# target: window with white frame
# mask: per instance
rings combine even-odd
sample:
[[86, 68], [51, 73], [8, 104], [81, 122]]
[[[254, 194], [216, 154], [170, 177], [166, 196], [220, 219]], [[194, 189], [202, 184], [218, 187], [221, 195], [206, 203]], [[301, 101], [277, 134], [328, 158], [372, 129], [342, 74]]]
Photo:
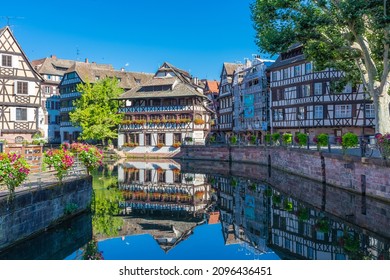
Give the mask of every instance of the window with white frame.
[[323, 117], [323, 106], [321, 105], [316, 105], [318, 106], [314, 106], [314, 119], [322, 119]]
[[277, 81], [277, 72], [272, 72], [272, 81]]
[[274, 109], [274, 121], [279, 121], [283, 120], [283, 109]]
[[314, 86], [314, 95], [322, 95], [322, 83], [315, 83]]
[[10, 55], [2, 55], [2, 66], [7, 67], [12, 67], [12, 56]]
[[285, 68], [284, 70], [283, 68], [283, 78], [285, 79], [289, 78], [289, 68]]
[[347, 118], [351, 117], [352, 113], [352, 105], [348, 104], [350, 105], [335, 105], [335, 117], [338, 118]]
[[301, 74], [301, 65], [298, 65], [294, 66], [294, 77], [302, 75]]
[[310, 84], [304, 84], [306, 85], [302, 85], [302, 97], [306, 97], [310, 96], [310, 88], [311, 90]]
[[19, 94], [28, 94], [28, 82], [23, 82], [19, 81], [17, 82], [16, 83], [16, 93]]
[[306, 63], [305, 66], [305, 72], [306, 74], [310, 74], [312, 71], [312, 65], [309, 61], [309, 63]]
[[298, 108], [297, 117], [298, 120], [304, 120], [305, 118], [305, 107], [302, 106]]
[[16, 118], [14, 118], [18, 121], [27, 121], [27, 108], [16, 108]]
[[296, 87], [288, 87], [290, 88], [285, 88], [284, 91], [284, 99], [288, 100], [289, 99], [295, 99], [296, 97]]
[[372, 104], [365, 104], [365, 117], [368, 118], [375, 118], [375, 112], [374, 105]]

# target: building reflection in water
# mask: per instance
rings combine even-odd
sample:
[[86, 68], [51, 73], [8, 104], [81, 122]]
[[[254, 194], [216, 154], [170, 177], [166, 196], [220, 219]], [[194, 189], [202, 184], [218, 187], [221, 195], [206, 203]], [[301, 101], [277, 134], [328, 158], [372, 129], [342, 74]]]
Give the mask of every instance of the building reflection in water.
[[[218, 190], [218, 205], [220, 209], [224, 237], [226, 244], [242, 242], [253, 251], [267, 252], [271, 249], [283, 259], [310, 259], [327, 260], [350, 259], [389, 259], [390, 246], [388, 237], [382, 237], [368, 230], [356, 226], [350, 221], [339, 218], [312, 207], [307, 203], [299, 201], [268, 186], [264, 183], [257, 183], [246, 178], [209, 175], [209, 181], [214, 188]], [[383, 216], [387, 214], [382, 211]]]
[[[326, 260], [349, 259], [390, 259], [390, 233], [386, 235], [387, 230], [381, 230], [378, 223], [387, 228], [389, 221], [390, 206], [382, 202], [372, 201], [360, 196], [327, 187], [326, 193], [322, 191], [323, 185], [307, 181], [301, 178], [291, 178], [291, 174], [273, 173], [278, 175], [273, 181], [273, 188], [269, 185], [267, 180], [254, 179], [254, 174], [265, 174], [260, 167], [255, 173], [233, 176], [219, 165], [216, 173], [207, 163], [199, 168], [196, 162], [182, 165], [172, 160], [157, 161], [151, 162], [134, 161], [121, 164], [118, 168], [118, 188], [123, 198], [119, 203], [119, 214], [124, 222], [118, 234], [122, 236], [145, 234], [150, 234], [163, 250], [167, 252], [191, 235], [195, 227], [204, 223], [221, 223], [225, 245], [239, 244], [242, 251], [257, 258], [261, 255], [275, 252], [281, 259], [311, 259]], [[346, 216], [338, 199], [349, 196], [348, 209], [350, 214]], [[288, 189], [288, 195], [283, 188], [287, 182], [296, 182], [293, 188], [290, 183], [288, 188], [300, 190], [298, 198]], [[359, 209], [360, 200], [366, 209]], [[372, 221], [374, 215], [379, 222]]]
[[214, 223], [218, 221], [219, 217], [219, 213], [214, 211], [213, 192], [204, 174], [190, 173], [183, 174], [180, 169], [180, 165], [174, 161], [166, 161], [144, 162], [130, 162], [121, 164], [118, 169], [118, 188], [123, 194], [124, 200], [119, 202], [120, 211], [119, 215], [128, 218], [124, 220], [124, 225], [120, 233], [124, 236], [126, 235], [143, 234], [148, 233], [156, 240], [161, 248], [166, 252], [173, 248], [180, 242], [186, 239], [193, 233], [193, 229], [198, 225], [207, 222]]

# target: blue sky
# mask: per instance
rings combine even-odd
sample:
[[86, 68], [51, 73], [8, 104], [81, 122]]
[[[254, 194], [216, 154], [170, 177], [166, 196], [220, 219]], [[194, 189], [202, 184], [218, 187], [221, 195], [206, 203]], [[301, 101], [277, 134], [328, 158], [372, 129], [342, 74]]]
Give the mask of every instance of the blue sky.
[[200, 78], [219, 79], [222, 63], [241, 61], [259, 52], [254, 42], [255, 34], [250, 17], [249, 4], [255, 0], [171, 0], [167, 1], [155, 0], [97, 0], [39, 1], [21, 0], [2, 3], [0, 22], [0, 26], [6, 26], [8, 19], [15, 36], [30, 60], [47, 57], [53, 54], [60, 58], [84, 61], [86, 57], [92, 62], [112, 64], [116, 69], [124, 68], [128, 71], [149, 72], [154, 73], [161, 64], [166, 61]]

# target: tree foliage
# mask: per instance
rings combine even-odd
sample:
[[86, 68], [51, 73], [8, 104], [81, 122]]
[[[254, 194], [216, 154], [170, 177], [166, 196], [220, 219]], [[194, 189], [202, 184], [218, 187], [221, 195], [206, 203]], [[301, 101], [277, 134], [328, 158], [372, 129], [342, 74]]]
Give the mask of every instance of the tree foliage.
[[338, 69], [345, 73], [345, 77], [342, 82], [362, 83], [373, 101], [376, 114], [376, 131], [383, 132], [390, 131], [389, 98], [389, 79], [390, 9], [390, 3], [386, 0], [257, 0], [251, 6], [253, 23], [257, 33], [256, 42], [261, 51], [274, 54], [286, 51], [292, 45], [296, 43], [302, 43], [306, 57], [315, 62], [315, 70], [319, 71], [328, 68]]
[[89, 83], [81, 84], [77, 84], [77, 91], [81, 92], [81, 97], [73, 102], [76, 109], [70, 113], [70, 119], [75, 125], [79, 125], [82, 129], [82, 132], [80, 136], [81, 140], [100, 140], [113, 139], [117, 137], [117, 127], [123, 118], [122, 114], [118, 114], [118, 103], [111, 99], [119, 96], [123, 91], [118, 85], [118, 79], [105, 78], [93, 84]]

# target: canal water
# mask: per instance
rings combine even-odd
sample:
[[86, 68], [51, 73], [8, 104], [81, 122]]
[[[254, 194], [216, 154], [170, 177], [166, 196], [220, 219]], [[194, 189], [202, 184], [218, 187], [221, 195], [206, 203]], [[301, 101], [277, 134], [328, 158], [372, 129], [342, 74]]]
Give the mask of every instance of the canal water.
[[58, 259], [67, 260], [82, 259], [131, 260], [254, 260], [305, 259], [331, 260], [346, 259], [390, 259], [390, 204], [299, 177], [262, 166], [215, 162], [156, 160], [147, 162], [141, 161], [122, 162], [108, 165], [93, 174], [94, 195], [90, 213], [80, 215], [34, 238], [0, 253], [0, 259]]

